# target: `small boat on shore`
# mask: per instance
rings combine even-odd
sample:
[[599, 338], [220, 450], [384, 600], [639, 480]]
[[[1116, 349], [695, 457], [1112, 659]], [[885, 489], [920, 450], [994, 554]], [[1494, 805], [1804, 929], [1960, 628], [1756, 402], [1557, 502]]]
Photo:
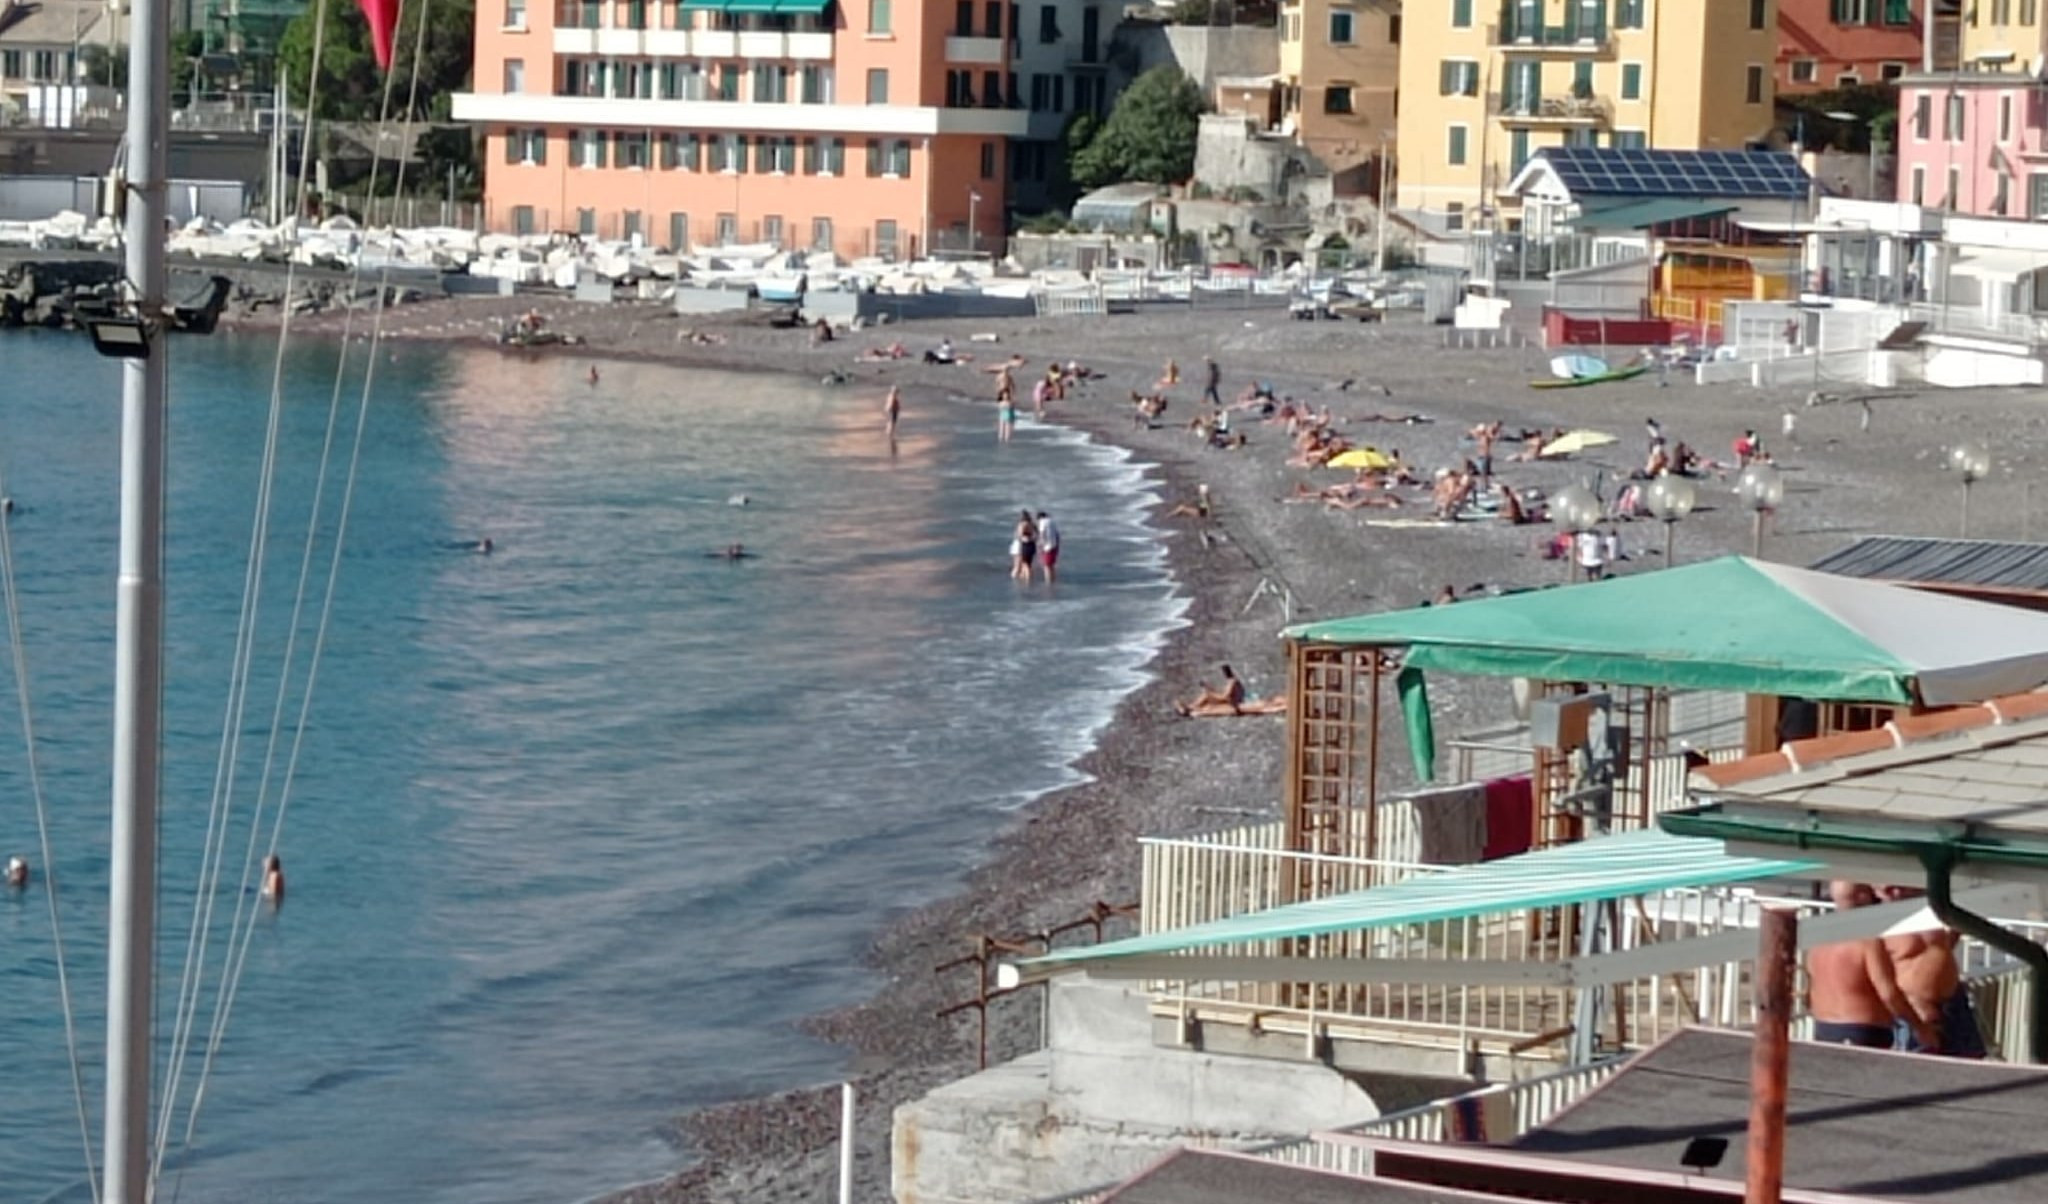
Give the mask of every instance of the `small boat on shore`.
[[1617, 369], [1609, 369], [1595, 375], [1579, 376], [1563, 379], [1553, 379], [1533, 381], [1531, 387], [1541, 389], [1571, 388], [1631, 379], [1647, 372], [1651, 366], [1645, 363], [1638, 363]]

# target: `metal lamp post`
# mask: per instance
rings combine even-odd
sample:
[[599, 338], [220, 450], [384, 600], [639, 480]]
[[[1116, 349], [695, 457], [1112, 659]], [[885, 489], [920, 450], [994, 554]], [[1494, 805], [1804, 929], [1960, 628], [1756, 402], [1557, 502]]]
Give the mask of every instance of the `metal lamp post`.
[[1673, 562], [1673, 534], [1676, 524], [1683, 519], [1694, 509], [1697, 499], [1697, 490], [1690, 480], [1666, 471], [1652, 481], [1645, 490], [1645, 501], [1652, 514], [1663, 524], [1665, 561], [1668, 568]]
[[[1875, 199], [1875, 150], [1873, 133], [1872, 139], [1866, 146], [1867, 172], [1866, 188], [1867, 199]], [[1866, 120], [1860, 115], [1844, 110], [1825, 110], [1823, 115], [1833, 120], [1851, 125], [1864, 125]]]
[[1753, 463], [1743, 470], [1737, 481], [1737, 495], [1742, 504], [1753, 513], [1752, 556], [1761, 559], [1765, 517], [1775, 512], [1782, 502], [1784, 494], [1783, 475], [1772, 465], [1765, 463]]
[[1990, 470], [1990, 454], [1981, 444], [1965, 443], [1950, 448], [1948, 456], [1948, 467], [1961, 477], [1963, 487], [1961, 511], [1961, 536], [1967, 539], [1969, 532], [1970, 493], [1973, 483], [1987, 476]]
[[1577, 536], [1594, 528], [1600, 521], [1602, 510], [1598, 497], [1585, 485], [1571, 485], [1559, 491], [1550, 498], [1549, 511], [1552, 522], [1561, 530], [1572, 536], [1572, 544], [1566, 555], [1568, 581], [1577, 581]]

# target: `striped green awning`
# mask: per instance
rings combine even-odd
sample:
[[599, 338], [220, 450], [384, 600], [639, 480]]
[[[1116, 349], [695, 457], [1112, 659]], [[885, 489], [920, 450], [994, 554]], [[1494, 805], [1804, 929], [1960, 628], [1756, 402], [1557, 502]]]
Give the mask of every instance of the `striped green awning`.
[[1490, 862], [1461, 866], [1379, 888], [1290, 905], [1228, 919], [1091, 946], [1079, 946], [1017, 963], [1023, 969], [1147, 954], [1161, 954], [1234, 943], [1279, 940], [1622, 898], [1666, 890], [1788, 877], [1811, 877], [1825, 871], [1824, 862], [1805, 858], [1774, 859], [1729, 855], [1719, 841], [1672, 835], [1654, 828], [1588, 840]]

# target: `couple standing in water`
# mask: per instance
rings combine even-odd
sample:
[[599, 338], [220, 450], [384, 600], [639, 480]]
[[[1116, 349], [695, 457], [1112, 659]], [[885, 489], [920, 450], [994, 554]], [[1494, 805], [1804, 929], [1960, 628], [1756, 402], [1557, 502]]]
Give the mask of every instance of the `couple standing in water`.
[[1044, 510], [1034, 514], [1027, 509], [1021, 511], [1010, 546], [1012, 560], [1011, 575], [1014, 579], [1027, 583], [1032, 579], [1034, 562], [1039, 565], [1048, 584], [1056, 582], [1061, 539], [1058, 527]]

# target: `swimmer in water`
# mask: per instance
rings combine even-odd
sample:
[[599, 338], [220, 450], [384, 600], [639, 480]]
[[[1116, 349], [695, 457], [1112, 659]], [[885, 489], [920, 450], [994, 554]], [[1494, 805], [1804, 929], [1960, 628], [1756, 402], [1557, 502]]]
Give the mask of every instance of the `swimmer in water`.
[[600, 372], [598, 366], [594, 364], [589, 366], [588, 375], [588, 383], [593, 386], [597, 385], [600, 381]]
[[484, 537], [478, 541], [476, 547], [479, 554], [488, 555], [494, 551], [494, 543], [492, 539], [488, 537]]
[[266, 859], [263, 879], [260, 891], [261, 897], [270, 901], [274, 904], [281, 904], [285, 894], [285, 879], [282, 871], [280, 858], [272, 853]]
[[742, 544], [734, 543], [718, 551], [706, 553], [707, 557], [717, 558], [734, 561], [751, 557], [752, 553], [747, 552]]
[[5, 872], [5, 885], [9, 890], [22, 890], [27, 887], [30, 877], [30, 868], [27, 860], [19, 855], [9, 857]]

